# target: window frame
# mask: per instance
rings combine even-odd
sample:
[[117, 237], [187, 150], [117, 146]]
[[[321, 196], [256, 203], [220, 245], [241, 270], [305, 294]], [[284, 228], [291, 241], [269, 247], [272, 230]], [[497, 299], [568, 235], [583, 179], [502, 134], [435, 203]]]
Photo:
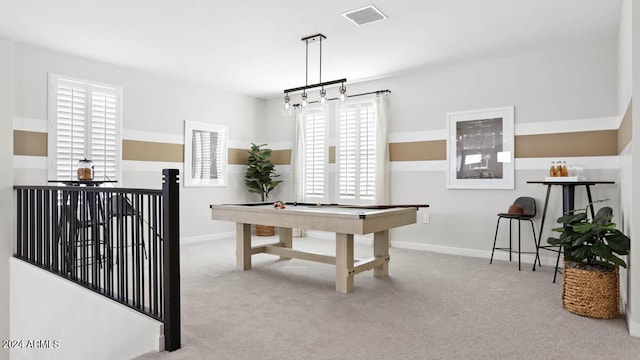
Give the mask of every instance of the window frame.
[[[361, 198], [361, 190], [359, 165], [360, 159], [356, 160], [358, 164], [355, 189], [356, 196], [354, 198], [342, 197], [340, 193], [340, 135], [339, 137], [341, 112], [345, 105], [333, 102], [322, 106], [318, 105], [310, 105], [301, 111], [304, 136], [304, 146], [307, 147], [307, 113], [319, 111], [325, 113], [324, 136], [325, 140], [323, 145], [325, 157], [324, 167], [324, 192], [323, 197], [308, 197], [306, 189], [307, 185], [306, 156], [302, 160], [303, 172], [302, 193], [305, 202], [322, 202], [352, 204], [373, 204], [376, 200], [376, 194], [375, 190], [378, 170], [376, 160], [373, 164], [374, 171], [373, 182], [373, 194], [366, 198]], [[346, 106], [355, 105], [358, 112], [358, 126], [355, 137], [360, 138], [360, 130], [359, 123], [361, 104], [365, 104], [376, 112], [372, 128], [375, 153], [374, 161], [378, 155], [378, 137], [374, 134], [377, 129], [377, 109], [374, 97], [366, 97], [361, 99], [354, 100], [350, 99]], [[361, 149], [357, 148], [356, 158]], [[334, 150], [332, 159], [330, 150]], [[306, 149], [300, 152], [304, 155]]]
[[[59, 177], [57, 156], [58, 152], [58, 136], [57, 132], [58, 120], [58, 86], [61, 82], [74, 83], [81, 87], [85, 87], [86, 101], [84, 105], [84, 112], [85, 130], [84, 137], [85, 141], [84, 146], [84, 158], [92, 160], [92, 119], [91, 114], [93, 102], [93, 91], [97, 89], [106, 89], [113, 92], [115, 97], [115, 123], [114, 178], [105, 175], [105, 179], [96, 179], [99, 180], [107, 180], [120, 181], [122, 178], [121, 174], [122, 164], [122, 126], [123, 120], [122, 113], [122, 87], [114, 85], [52, 73], [48, 73], [48, 89], [47, 93], [48, 97], [47, 122], [47, 139], [48, 143], [47, 148], [47, 174], [49, 179], [62, 181], [67, 180], [76, 180], [73, 172], [69, 173], [70, 178], [63, 177]], [[71, 154], [71, 167], [74, 168], [76, 162], [83, 159], [75, 159]]]
[[[184, 146], [184, 180], [183, 182], [185, 187], [224, 187], [228, 186], [228, 130], [226, 126], [190, 121], [184, 120], [185, 133]], [[203, 132], [216, 133], [219, 146], [221, 151], [221, 155], [216, 157], [220, 163], [216, 162], [216, 165], [219, 170], [220, 178], [201, 178], [195, 177], [195, 172], [192, 167], [196, 165], [195, 160], [196, 155], [194, 151], [193, 137], [195, 132]]]

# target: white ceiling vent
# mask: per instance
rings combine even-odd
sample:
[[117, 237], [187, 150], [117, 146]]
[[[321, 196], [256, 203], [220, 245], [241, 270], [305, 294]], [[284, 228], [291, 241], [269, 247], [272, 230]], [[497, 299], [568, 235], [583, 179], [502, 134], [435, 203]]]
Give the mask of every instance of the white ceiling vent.
[[343, 13], [342, 15], [350, 21], [358, 26], [386, 19], [388, 17], [373, 5], [369, 5], [362, 8]]

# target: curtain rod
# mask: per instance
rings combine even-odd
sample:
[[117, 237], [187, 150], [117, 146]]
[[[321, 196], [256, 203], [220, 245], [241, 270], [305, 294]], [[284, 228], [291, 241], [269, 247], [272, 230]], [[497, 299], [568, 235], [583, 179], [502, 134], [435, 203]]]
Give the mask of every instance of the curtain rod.
[[[386, 89], [384, 90], [380, 90], [363, 93], [355, 94], [351, 95], [347, 95], [347, 98], [362, 96], [375, 94], [377, 95], [386, 94], [390, 94], [391, 92], [390, 90]], [[337, 96], [334, 98], [328, 98], [327, 101], [331, 101], [338, 100]], [[311, 101], [307, 104], [312, 104], [319, 103], [319, 101]], [[301, 105], [298, 103], [291, 105], [294, 107], [298, 107]]]

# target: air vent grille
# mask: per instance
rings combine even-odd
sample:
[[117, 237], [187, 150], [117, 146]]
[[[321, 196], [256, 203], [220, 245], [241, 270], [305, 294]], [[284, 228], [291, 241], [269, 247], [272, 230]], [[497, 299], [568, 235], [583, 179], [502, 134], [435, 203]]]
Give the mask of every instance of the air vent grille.
[[388, 17], [373, 5], [368, 5], [368, 6], [358, 9], [343, 13], [342, 15], [350, 21], [358, 26], [386, 19]]

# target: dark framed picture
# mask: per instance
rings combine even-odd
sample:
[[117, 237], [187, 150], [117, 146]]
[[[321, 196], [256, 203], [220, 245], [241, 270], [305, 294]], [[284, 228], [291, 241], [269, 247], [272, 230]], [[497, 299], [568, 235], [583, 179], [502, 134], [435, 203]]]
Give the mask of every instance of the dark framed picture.
[[447, 148], [448, 170], [448, 188], [455, 189], [514, 189], [514, 107], [505, 107], [471, 111], [453, 112], [447, 114], [448, 130]]

